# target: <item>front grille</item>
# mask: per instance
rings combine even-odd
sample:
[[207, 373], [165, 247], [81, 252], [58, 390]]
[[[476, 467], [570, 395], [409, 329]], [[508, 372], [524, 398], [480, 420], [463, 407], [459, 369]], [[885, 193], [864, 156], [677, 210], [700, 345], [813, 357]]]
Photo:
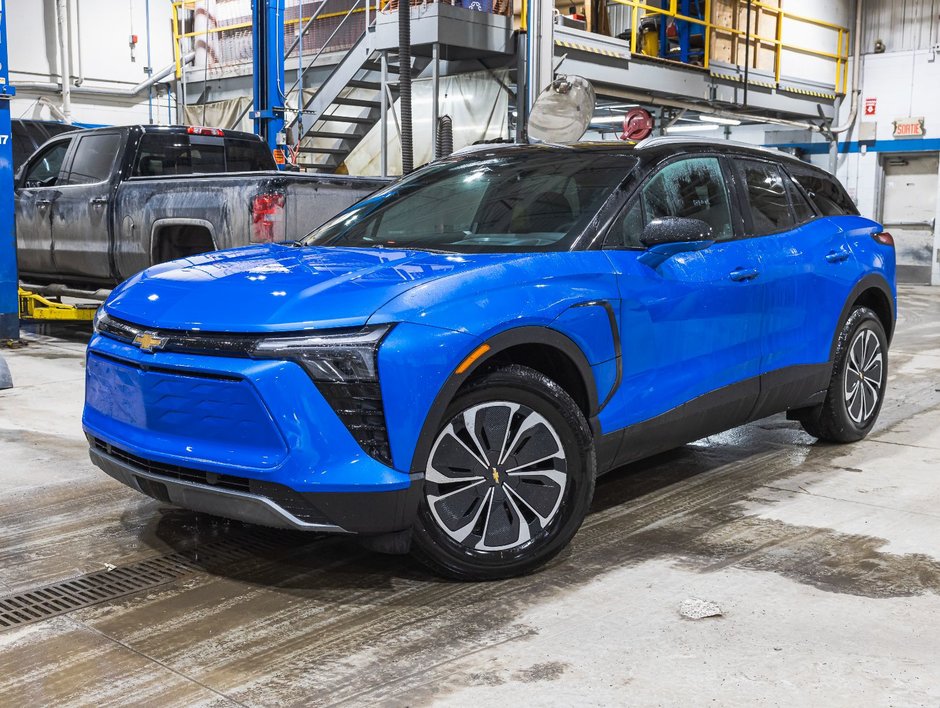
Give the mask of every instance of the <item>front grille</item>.
[[345, 383], [315, 382], [321, 393], [356, 440], [366, 453], [384, 464], [391, 465], [391, 456], [380, 385], [376, 382], [349, 382]]
[[257, 343], [261, 339], [261, 335], [173, 330], [157, 330], [148, 328], [105, 315], [98, 320], [97, 329], [99, 333], [127, 344], [133, 344], [140, 335], [150, 334], [160, 342], [156, 348], [162, 351], [209, 355], [246, 357], [250, 355]]
[[[312, 381], [363, 450], [381, 463], [391, 466], [392, 462], [380, 384], [376, 382], [358, 382], [350, 381], [338, 383], [317, 380], [311, 375]], [[269, 339], [272, 335], [267, 335], [150, 329], [106, 315], [98, 320], [98, 333], [128, 344], [133, 344], [139, 335], [150, 334], [160, 341], [159, 351], [170, 352], [248, 358], [259, 358], [255, 351], [256, 345], [263, 339]], [[147, 371], [177, 372], [149, 364], [120, 362]], [[225, 379], [223, 375], [210, 375], [214, 378]], [[297, 333], [287, 333], [282, 336], [296, 336]], [[211, 376], [206, 374], [190, 374], [186, 375]], [[335, 333], [346, 330], [331, 330]]]
[[92, 437], [88, 439], [94, 448], [142, 472], [166, 479], [191, 483], [251, 494], [269, 499], [286, 511], [301, 520], [310, 523], [331, 524], [332, 522], [309, 501], [305, 495], [281, 484], [232, 475], [211, 472], [158, 462], [137, 456], [97, 438]]

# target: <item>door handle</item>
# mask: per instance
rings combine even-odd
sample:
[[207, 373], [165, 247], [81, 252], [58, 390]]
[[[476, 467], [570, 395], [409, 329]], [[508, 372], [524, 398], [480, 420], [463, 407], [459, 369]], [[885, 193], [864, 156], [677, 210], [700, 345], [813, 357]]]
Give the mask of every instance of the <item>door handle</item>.
[[842, 250], [837, 251], [830, 251], [825, 257], [828, 263], [837, 263], [842, 262], [848, 259], [850, 255], [848, 251]]
[[732, 271], [729, 275], [731, 280], [740, 282], [743, 281], [747, 281], [755, 279], [759, 274], [759, 270], [751, 268], [753, 269], [739, 269]]
[[101, 208], [107, 205], [108, 201], [107, 197], [98, 197], [90, 200], [90, 204], [97, 208]]

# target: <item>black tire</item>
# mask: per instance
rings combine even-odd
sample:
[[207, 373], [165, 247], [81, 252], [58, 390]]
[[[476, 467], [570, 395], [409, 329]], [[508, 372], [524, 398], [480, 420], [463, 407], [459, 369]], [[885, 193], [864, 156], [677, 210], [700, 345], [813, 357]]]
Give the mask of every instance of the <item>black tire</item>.
[[491, 371], [470, 384], [457, 395], [445, 412], [426, 464], [425, 485], [413, 533], [412, 553], [437, 574], [461, 580], [490, 580], [523, 575], [545, 564], [566, 546], [580, 526], [592, 501], [596, 472], [593, 437], [583, 413], [569, 395], [554, 381], [527, 367], [513, 365]]
[[[855, 442], [865, 437], [875, 424], [883, 402], [886, 389], [888, 372], [888, 346], [884, 327], [875, 313], [868, 308], [860, 307], [852, 312], [843, 325], [838, 337], [831, 380], [824, 403], [801, 413], [800, 422], [805, 431], [823, 441], [839, 443]], [[870, 366], [863, 382], [856, 363], [862, 351], [873, 362], [877, 357], [878, 365], [863, 361], [862, 367]], [[871, 356], [869, 348], [877, 342], [876, 354]], [[860, 391], [853, 399], [849, 393], [856, 390]], [[873, 405], [871, 399], [872, 393], [876, 394]]]

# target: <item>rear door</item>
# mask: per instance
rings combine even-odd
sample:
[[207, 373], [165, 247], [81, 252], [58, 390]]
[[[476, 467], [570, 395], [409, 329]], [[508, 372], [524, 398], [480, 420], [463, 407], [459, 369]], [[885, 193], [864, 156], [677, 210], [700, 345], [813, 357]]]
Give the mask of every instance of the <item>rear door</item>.
[[24, 167], [15, 196], [15, 215], [18, 261], [19, 270], [23, 273], [45, 274], [55, 272], [52, 257], [52, 217], [54, 205], [61, 194], [60, 185], [63, 175], [65, 160], [71, 143], [70, 139], [62, 139], [49, 144], [36, 153]]
[[[722, 157], [706, 155], [674, 160], [660, 167], [646, 180], [610, 229], [605, 246], [619, 278], [622, 299], [621, 322], [623, 349], [623, 381], [606, 414], [618, 428], [653, 418], [689, 402], [688, 413], [678, 437], [692, 439], [745, 422], [757, 395], [761, 347], [762, 296], [758, 257], [753, 242], [738, 238], [741, 231], [740, 215], [728, 182], [730, 167]], [[664, 215], [702, 219], [712, 227], [716, 243], [702, 251], [679, 253], [652, 269], [636, 260], [645, 251], [638, 239], [647, 222]], [[720, 401], [695, 398], [724, 389]]]
[[78, 137], [76, 147], [69, 160], [66, 177], [54, 210], [52, 228], [53, 260], [58, 273], [99, 281], [110, 280], [112, 276], [111, 253], [111, 199], [116, 180], [114, 165], [122, 151], [122, 133], [118, 131], [88, 133]]
[[[828, 382], [830, 349], [841, 312], [857, 275], [858, 267], [835, 217], [826, 216], [816, 209], [789, 174], [790, 166], [784, 167], [775, 161], [752, 158], [735, 158], [735, 167], [743, 201], [747, 233], [759, 251], [766, 295], [767, 310], [763, 322], [763, 352], [760, 369], [764, 376], [762, 399], [767, 399], [775, 386], [797, 398], [806, 390], [817, 386], [822, 390]], [[769, 399], [762, 401], [772, 408], [781, 406]]]

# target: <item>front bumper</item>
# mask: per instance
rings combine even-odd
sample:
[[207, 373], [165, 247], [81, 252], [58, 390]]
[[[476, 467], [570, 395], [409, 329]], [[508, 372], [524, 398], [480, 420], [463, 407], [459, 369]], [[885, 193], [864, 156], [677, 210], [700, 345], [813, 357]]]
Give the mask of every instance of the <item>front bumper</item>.
[[290, 362], [167, 353], [152, 354], [97, 334], [89, 344], [83, 425], [90, 442], [92, 461], [109, 475], [148, 496], [194, 510], [270, 526], [339, 533], [381, 534], [405, 530], [413, 523], [421, 488], [421, 478], [382, 464], [364, 452], [300, 366]]

